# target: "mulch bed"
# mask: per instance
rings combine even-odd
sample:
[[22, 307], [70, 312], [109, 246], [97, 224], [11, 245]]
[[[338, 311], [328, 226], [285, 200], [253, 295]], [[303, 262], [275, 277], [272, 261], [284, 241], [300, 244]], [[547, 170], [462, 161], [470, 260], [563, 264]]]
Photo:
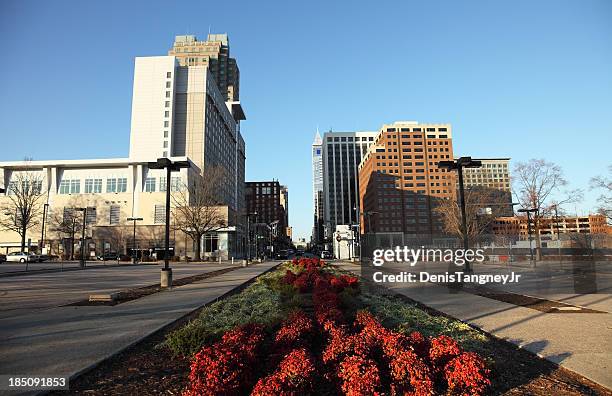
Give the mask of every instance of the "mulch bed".
[[[102, 363], [95, 368], [71, 382], [69, 391], [52, 391], [51, 395], [180, 395], [187, 385], [190, 363], [188, 359], [173, 357], [169, 350], [157, 346], [165, 339], [165, 335], [199, 315], [199, 310], [187, 317], [155, 334], [138, 344]], [[560, 395], [599, 395], [612, 396], [612, 391], [598, 385], [581, 376], [534, 355], [507, 342], [491, 337], [494, 353], [491, 357], [495, 360], [492, 379], [493, 387], [488, 394], [495, 395], [533, 395], [537, 396]], [[402, 295], [392, 294], [401, 298], [433, 315], [448, 316], [423, 305]]]

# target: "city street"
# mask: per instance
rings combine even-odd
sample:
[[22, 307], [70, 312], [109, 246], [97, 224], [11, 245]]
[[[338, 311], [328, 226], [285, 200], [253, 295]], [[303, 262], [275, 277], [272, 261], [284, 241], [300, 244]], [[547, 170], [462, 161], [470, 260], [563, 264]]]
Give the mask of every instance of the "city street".
[[[78, 260], [74, 260], [72, 261], [50, 261], [25, 263], [11, 262], [6, 262], [0, 263], [0, 276], [12, 274], [22, 274], [22, 273], [39, 271], [56, 270], [62, 271], [63, 270], [77, 269], [81, 266]], [[89, 268], [107, 267], [121, 265], [130, 265], [131, 263], [127, 261], [87, 261], [86, 266]]]
[[[160, 270], [164, 264], [146, 264], [144, 265], [94, 268], [61, 272], [47, 272], [38, 274], [34, 273], [7, 277], [0, 277], [0, 319], [18, 316], [67, 304], [88, 298], [89, 294], [118, 291], [129, 288], [141, 287], [159, 283], [160, 279]], [[231, 262], [220, 263], [172, 263], [174, 279], [176, 279], [217, 270], [231, 266]]]
[[[2, 316], [0, 320], [0, 374], [10, 374], [47, 375], [72, 377], [104, 359], [120, 351], [198, 308], [222, 296], [226, 293], [275, 266], [278, 262], [271, 261], [243, 268], [200, 281], [177, 287], [114, 306], [57, 306], [64, 303], [83, 298], [91, 291], [113, 290], [159, 282], [159, 266], [148, 266], [80, 271], [19, 277], [5, 278], [9, 283], [9, 289], [3, 286], [9, 297], [6, 305], [6, 295], [2, 297]], [[228, 267], [227, 263], [217, 264], [196, 264], [176, 265], [174, 268], [177, 278]]]

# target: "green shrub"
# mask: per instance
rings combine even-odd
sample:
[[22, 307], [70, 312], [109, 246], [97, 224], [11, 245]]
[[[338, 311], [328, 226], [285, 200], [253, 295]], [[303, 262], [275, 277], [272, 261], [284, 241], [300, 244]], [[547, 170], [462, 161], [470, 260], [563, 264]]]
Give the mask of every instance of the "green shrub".
[[282, 320], [293, 306], [293, 300], [285, 303], [280, 293], [267, 286], [264, 280], [260, 279], [238, 294], [229, 297], [204, 308], [198, 318], [179, 329], [167, 335], [164, 345], [170, 348], [175, 355], [189, 356], [199, 351], [203, 345], [216, 341], [225, 332], [236, 326], [248, 323], [259, 323], [269, 327], [273, 326]]

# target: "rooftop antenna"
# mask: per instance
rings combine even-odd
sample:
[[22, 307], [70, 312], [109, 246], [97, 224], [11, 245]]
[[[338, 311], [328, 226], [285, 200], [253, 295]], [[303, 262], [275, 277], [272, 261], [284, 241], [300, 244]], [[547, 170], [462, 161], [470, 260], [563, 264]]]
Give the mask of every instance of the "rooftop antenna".
[[209, 23], [208, 33], [210, 36], [211, 32], [211, 26]]

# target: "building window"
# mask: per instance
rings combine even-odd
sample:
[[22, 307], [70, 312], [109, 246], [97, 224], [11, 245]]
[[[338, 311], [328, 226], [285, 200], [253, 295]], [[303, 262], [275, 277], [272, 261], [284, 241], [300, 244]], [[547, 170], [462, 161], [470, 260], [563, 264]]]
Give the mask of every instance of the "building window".
[[167, 72], [167, 78], [171, 78], [171, 74], [172, 76], [171, 72]]
[[165, 222], [165, 205], [161, 204], [156, 204], [154, 208], [154, 224], [164, 224]]
[[163, 144], [163, 148], [167, 148], [168, 146], [168, 141], [164, 141]]
[[168, 130], [164, 131], [164, 138], [168, 138], [168, 131], [166, 131]]
[[121, 211], [119, 205], [111, 205], [109, 210], [110, 216], [109, 221], [110, 225], [118, 225], [120, 222], [120, 215]]
[[165, 103], [165, 107], [168, 108], [170, 107], [170, 101], [166, 101]]
[[[70, 181], [68, 180], [62, 180], [60, 183], [59, 193], [62, 194], [69, 194], [70, 192]], [[9, 192], [12, 191], [12, 188], [9, 188]], [[15, 182], [10, 182], [13, 183]]]
[[155, 185], [156, 181], [154, 177], [147, 177], [145, 181], [145, 192], [155, 192]]
[[97, 220], [97, 212], [95, 207], [87, 207], [86, 210], [86, 224], [96, 224]]
[[171, 88], [171, 83], [172, 82], [168, 81], [166, 83], [166, 88]]
[[109, 193], [113, 193], [117, 192], [117, 179], [113, 179], [115, 178], [111, 179], [107, 179], [106, 186], [106, 192]]
[[170, 91], [166, 91], [166, 98], [170, 98], [171, 96], [171, 92]]
[[80, 180], [78, 179], [76, 180], [71, 180], [70, 183], [70, 193], [73, 194], [79, 194], [80, 192]]
[[127, 192], [127, 178], [118, 178], [117, 181], [117, 192]]

